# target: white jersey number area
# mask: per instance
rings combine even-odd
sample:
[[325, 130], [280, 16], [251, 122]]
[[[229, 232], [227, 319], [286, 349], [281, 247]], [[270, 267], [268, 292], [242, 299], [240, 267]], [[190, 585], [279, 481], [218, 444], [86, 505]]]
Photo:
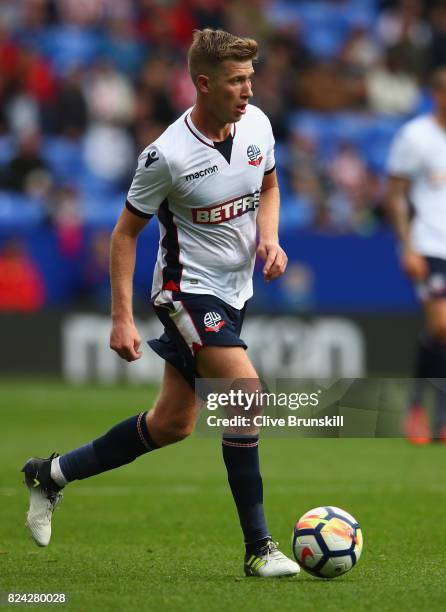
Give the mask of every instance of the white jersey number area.
[[127, 206], [132, 212], [145, 216], [157, 214], [160, 228], [160, 242], [152, 287], [152, 298], [160, 299], [160, 292], [176, 290], [191, 293], [215, 295], [239, 310], [252, 294], [252, 277], [256, 247], [256, 220], [264, 174], [274, 169], [274, 140], [270, 123], [265, 114], [255, 106], [248, 105], [246, 113], [239, 122], [233, 125], [229, 142], [224, 154], [205, 136], [196, 129], [190, 118], [190, 108], [156, 140], [141, 153], [135, 175], [127, 197]]
[[415, 209], [415, 214], [411, 224], [411, 238], [414, 249], [423, 255], [446, 259], [446, 131], [440, 126], [432, 115], [424, 115], [410, 121], [401, 128], [393, 141], [388, 162], [388, 175], [408, 178], [411, 183], [410, 199]]

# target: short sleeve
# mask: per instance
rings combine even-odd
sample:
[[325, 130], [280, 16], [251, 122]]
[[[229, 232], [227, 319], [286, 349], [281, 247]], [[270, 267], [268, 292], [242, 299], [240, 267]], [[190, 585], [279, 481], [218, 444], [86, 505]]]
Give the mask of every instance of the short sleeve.
[[391, 146], [387, 164], [387, 171], [389, 175], [394, 176], [408, 177], [412, 178], [420, 171], [422, 163], [419, 147], [412, 136], [403, 128], [396, 136]]
[[275, 160], [274, 151], [275, 141], [271, 125], [268, 118], [268, 147], [266, 152], [265, 171], [264, 173], [267, 174], [271, 173], [275, 168]]
[[155, 145], [150, 145], [141, 154], [138, 159], [138, 163], [132, 183], [127, 196], [127, 208], [139, 216], [148, 217], [156, 214], [160, 205], [166, 197], [172, 185], [171, 173], [166, 158], [160, 149]]

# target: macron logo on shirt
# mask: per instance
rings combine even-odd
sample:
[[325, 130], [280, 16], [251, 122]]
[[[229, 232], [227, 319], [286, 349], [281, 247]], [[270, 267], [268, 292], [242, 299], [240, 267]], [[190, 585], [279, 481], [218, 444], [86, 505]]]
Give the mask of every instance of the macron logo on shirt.
[[190, 181], [218, 172], [218, 167], [219, 166], [215, 165], [199, 171], [193, 173], [187, 174], [185, 178], [187, 182]]
[[255, 192], [208, 208], [192, 208], [192, 219], [195, 224], [217, 224], [240, 216], [250, 211], [254, 211], [258, 208], [260, 200], [260, 191]]

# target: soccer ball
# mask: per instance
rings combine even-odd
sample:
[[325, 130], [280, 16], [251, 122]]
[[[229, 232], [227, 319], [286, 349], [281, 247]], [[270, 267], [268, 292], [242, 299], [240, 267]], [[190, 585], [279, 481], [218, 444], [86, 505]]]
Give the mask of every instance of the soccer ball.
[[362, 551], [363, 545], [362, 531], [358, 523], [350, 514], [339, 508], [332, 506], [326, 506], [313, 509], [304, 514], [296, 523], [292, 537], [292, 549], [296, 560], [303, 569], [313, 575], [322, 578], [332, 578], [342, 575], [351, 569], [359, 559]]

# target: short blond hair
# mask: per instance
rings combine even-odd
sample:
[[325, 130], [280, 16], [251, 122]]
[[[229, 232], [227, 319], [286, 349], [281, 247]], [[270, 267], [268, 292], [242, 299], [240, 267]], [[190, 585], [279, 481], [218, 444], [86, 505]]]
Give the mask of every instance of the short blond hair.
[[190, 75], [195, 84], [198, 74], [211, 74], [219, 64], [226, 60], [245, 61], [257, 59], [258, 45], [254, 39], [238, 37], [222, 30], [215, 30], [207, 28], [203, 30], [195, 30], [193, 36], [193, 41], [188, 53], [188, 64]]

